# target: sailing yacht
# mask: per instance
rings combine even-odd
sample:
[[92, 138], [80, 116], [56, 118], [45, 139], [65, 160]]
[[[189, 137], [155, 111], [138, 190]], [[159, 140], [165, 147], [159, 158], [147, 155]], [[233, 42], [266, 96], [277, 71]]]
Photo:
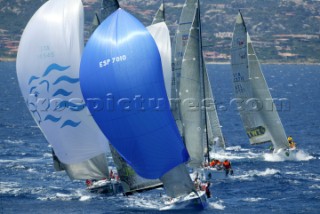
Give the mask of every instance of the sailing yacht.
[[[208, 163], [210, 162], [210, 151], [213, 145], [224, 149], [225, 145], [220, 124], [214, 102], [214, 98], [204, 60], [202, 49], [202, 39], [200, 13], [200, 4], [198, 0], [186, 0], [180, 18], [179, 24], [176, 35], [172, 89], [172, 98], [174, 102], [171, 105], [173, 114], [182, 137], [190, 155], [191, 159], [187, 165], [199, 174], [199, 169], [207, 181], [209, 178], [224, 177], [223, 171], [219, 171], [208, 167], [204, 170], [203, 166], [205, 161]], [[206, 155], [207, 160], [203, 159]]]
[[231, 62], [233, 74], [233, 79], [234, 93], [239, 102], [237, 102], [240, 115], [246, 132], [252, 145], [270, 142], [272, 143], [274, 149], [273, 153], [279, 153], [284, 152], [288, 157], [289, 153], [289, 146], [286, 134], [272, 98], [267, 84], [261, 69], [259, 61], [255, 52], [243, 18], [241, 13], [239, 11], [235, 24], [231, 50]]
[[[123, 193], [126, 195], [130, 195], [136, 192], [141, 192], [161, 187], [163, 186], [162, 182], [158, 179], [147, 179], [140, 176], [130, 167], [113, 146], [109, 142], [109, 146], [111, 153], [113, 161], [116, 167], [116, 171], [120, 179], [121, 185], [123, 189]], [[167, 47], [170, 46], [170, 39], [168, 31], [166, 25], [159, 23], [160, 24], [148, 26], [148, 29], [157, 43], [158, 47], [161, 47], [160, 53], [164, 68], [169, 66], [164, 66], [172, 63], [167, 58], [171, 56], [171, 49]], [[96, 13], [95, 14], [92, 26], [92, 33], [107, 17], [120, 8], [118, 0], [102, 0], [100, 14]], [[94, 185], [87, 188], [89, 190], [93, 189], [98, 189], [98, 191], [105, 191], [103, 190], [111, 188], [102, 181], [96, 181]], [[171, 80], [168, 69], [164, 69], [164, 74], [166, 80], [169, 76]], [[169, 68], [170, 72], [171, 74], [171, 68]]]
[[80, 89], [79, 76], [79, 70], [81, 57], [84, 44], [83, 19], [84, 21], [83, 6], [81, 0], [52, 0], [43, 4], [32, 17], [28, 23], [22, 35], [19, 46], [16, 63], [18, 80], [21, 91], [30, 112], [35, 121], [53, 150], [54, 165], [56, 170], [65, 170], [70, 179], [95, 179], [100, 180], [105, 179], [109, 180], [108, 163], [106, 159], [107, 145], [107, 140], [93, 119], [83, 101], [83, 97]]
[[[196, 191], [185, 164], [189, 159], [188, 151], [183, 143], [171, 112], [165, 86], [161, 57], [156, 43], [146, 28], [135, 17], [120, 8], [103, 21], [98, 27], [90, 38], [83, 52], [80, 69], [80, 85], [87, 105], [95, 121], [117, 151], [134, 170], [141, 177], [149, 179], [161, 179], [167, 195], [176, 199], [181, 198], [191, 207], [203, 208], [206, 204], [205, 198]], [[100, 106], [94, 105], [99, 99], [103, 101]]]

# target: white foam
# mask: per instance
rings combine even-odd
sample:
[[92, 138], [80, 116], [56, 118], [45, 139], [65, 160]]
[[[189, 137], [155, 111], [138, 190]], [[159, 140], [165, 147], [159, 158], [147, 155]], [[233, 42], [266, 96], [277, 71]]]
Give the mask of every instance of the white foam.
[[222, 161], [226, 159], [231, 160], [251, 159], [261, 158], [261, 154], [253, 153], [255, 152], [250, 151], [250, 149], [244, 149], [239, 146], [236, 146], [232, 147], [227, 147], [225, 151], [222, 151], [218, 153], [216, 152], [210, 152], [210, 157], [213, 158], [219, 159], [221, 161], [222, 159]]
[[250, 202], [258, 202], [266, 199], [264, 198], [244, 198], [243, 201]]
[[48, 158], [52, 158], [52, 154], [50, 153], [45, 153], [44, 152], [43, 157]]
[[320, 189], [320, 185], [318, 184], [313, 184], [313, 185], [309, 187], [312, 189]]
[[224, 210], [226, 206], [223, 205], [223, 201], [221, 200], [219, 200], [215, 202], [209, 202], [209, 208], [220, 210]]
[[168, 200], [168, 197], [164, 195], [165, 196], [161, 196], [163, 193], [163, 189], [155, 189], [144, 193], [135, 193], [135, 194], [128, 197], [117, 197], [117, 200], [121, 200], [122, 201], [118, 203], [120, 203], [124, 205], [122, 206], [129, 207], [132, 209], [136, 209], [141, 210], [139, 209], [148, 210], [159, 210], [165, 206], [164, 203], [165, 200]]
[[245, 149], [240, 146], [229, 146], [231, 147], [226, 147], [226, 150], [229, 151], [249, 151], [249, 149]]
[[19, 188], [19, 183], [15, 182], [0, 182], [0, 193], [3, 194], [11, 194], [16, 195], [19, 191], [20, 193], [21, 188]]
[[6, 139], [5, 141], [4, 139], [4, 143], [11, 144], [24, 144], [25, 142], [21, 140], [10, 140]]
[[286, 156], [283, 152], [277, 153], [266, 153], [263, 155], [265, 160], [271, 162], [278, 162], [290, 160], [291, 161], [308, 161], [312, 159], [314, 159], [315, 158], [302, 150], [300, 150], [296, 152], [291, 152], [289, 156]]
[[242, 175], [235, 175], [229, 178], [234, 179], [247, 180], [251, 180], [256, 176], [265, 177], [270, 176], [281, 172], [279, 170], [267, 168], [266, 170], [262, 171], [254, 170], [250, 170], [244, 174]]
[[80, 201], [87, 201], [91, 200], [91, 196], [81, 196], [79, 200]]

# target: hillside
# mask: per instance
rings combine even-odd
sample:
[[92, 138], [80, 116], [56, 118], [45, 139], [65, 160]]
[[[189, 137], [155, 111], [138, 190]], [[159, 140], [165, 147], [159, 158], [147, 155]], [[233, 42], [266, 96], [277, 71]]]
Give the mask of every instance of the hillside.
[[[229, 52], [235, 18], [239, 9], [242, 11], [245, 20], [256, 50], [258, 56], [264, 62], [299, 63], [320, 63], [320, 0], [268, 0], [264, 1], [258, 0], [201, 0], [201, 14], [203, 29], [203, 37], [207, 61], [214, 62], [228, 62], [230, 57]], [[10, 1], [0, 0], [0, 61], [15, 59], [20, 37], [26, 24], [33, 14], [46, 0], [12, 0]], [[130, 0], [120, 1], [121, 6], [141, 20], [146, 25], [150, 24], [155, 13], [161, 2], [160, 0]], [[167, 21], [173, 37], [177, 25], [184, 0], [176, 0], [172, 1], [166, 0], [166, 13]], [[85, 38], [89, 38], [90, 26], [94, 12], [99, 11], [100, 5], [100, 1], [96, 0], [84, 0], [85, 12]]]

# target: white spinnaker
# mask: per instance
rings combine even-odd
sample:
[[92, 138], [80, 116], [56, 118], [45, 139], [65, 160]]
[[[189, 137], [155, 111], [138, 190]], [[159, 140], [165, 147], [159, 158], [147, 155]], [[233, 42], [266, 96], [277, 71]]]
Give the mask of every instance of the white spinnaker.
[[165, 86], [168, 98], [170, 101], [171, 95], [171, 84], [172, 78], [171, 57], [171, 46], [170, 35], [169, 30], [165, 22], [159, 22], [159, 23], [148, 26], [147, 28], [150, 33], [154, 39], [156, 43], [160, 53], [162, 64], [163, 73], [165, 84]]
[[[83, 7], [81, 0], [50, 0], [43, 5], [33, 16], [24, 30], [19, 46], [16, 65], [19, 84], [24, 98], [32, 115], [48, 141], [52, 146], [59, 160], [65, 164], [78, 164], [98, 156], [107, 151], [107, 140], [94, 121], [87, 108], [84, 102], [79, 83], [79, 69], [81, 56], [84, 44], [83, 33], [83, 25], [84, 20]], [[107, 169], [101, 168], [101, 177], [105, 177]]]

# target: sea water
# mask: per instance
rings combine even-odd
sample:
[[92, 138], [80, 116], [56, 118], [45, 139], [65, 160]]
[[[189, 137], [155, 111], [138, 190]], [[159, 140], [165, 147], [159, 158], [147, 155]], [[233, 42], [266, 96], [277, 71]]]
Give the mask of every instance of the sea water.
[[[319, 112], [320, 106], [320, 65], [263, 65], [262, 67], [272, 95], [275, 99], [279, 114], [287, 134], [292, 135], [297, 144], [299, 151], [293, 159], [287, 160], [269, 153], [267, 145], [250, 146], [234, 103], [232, 103], [233, 95], [231, 80], [231, 65], [216, 64], [207, 66], [215, 97], [223, 133], [226, 139], [227, 145], [226, 152], [210, 154], [222, 160], [227, 158], [231, 160], [234, 170], [234, 176], [227, 179], [214, 181], [211, 187], [212, 197], [209, 201], [209, 206], [202, 213], [318, 213], [320, 209], [320, 149], [319, 144], [320, 116]], [[85, 181], [70, 181], [65, 172], [55, 172], [52, 163], [51, 149], [27, 109], [23, 99], [18, 85], [14, 62], [0, 62], [0, 69], [0, 185], [0, 213], [159, 213], [162, 206], [163, 190], [159, 189], [126, 197], [121, 195], [109, 197], [88, 193], [85, 189]], [[192, 211], [178, 211], [173, 213], [187, 213]]]

